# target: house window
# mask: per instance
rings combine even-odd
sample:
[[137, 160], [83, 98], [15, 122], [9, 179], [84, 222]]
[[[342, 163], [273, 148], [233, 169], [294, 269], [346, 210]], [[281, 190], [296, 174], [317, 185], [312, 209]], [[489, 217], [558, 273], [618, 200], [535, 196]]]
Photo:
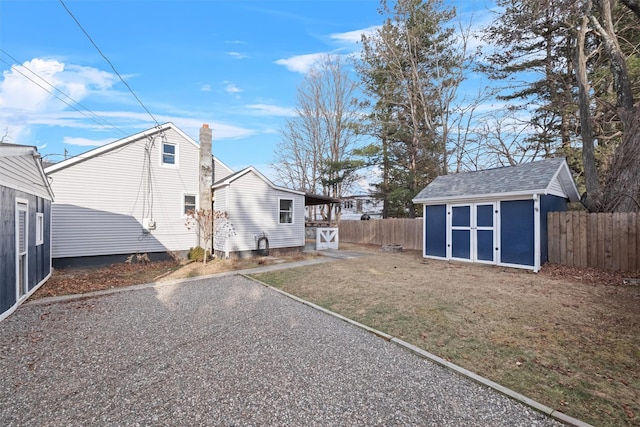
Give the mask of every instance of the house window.
[[279, 199], [279, 224], [293, 224], [293, 199]]
[[183, 216], [186, 216], [189, 212], [190, 211], [196, 211], [197, 207], [197, 196], [194, 194], [184, 194], [183, 197]]
[[162, 165], [173, 166], [177, 167], [178, 162], [177, 161], [177, 145], [165, 142], [162, 143], [161, 162]]
[[36, 245], [42, 245], [44, 242], [44, 214], [42, 213], [36, 213]]

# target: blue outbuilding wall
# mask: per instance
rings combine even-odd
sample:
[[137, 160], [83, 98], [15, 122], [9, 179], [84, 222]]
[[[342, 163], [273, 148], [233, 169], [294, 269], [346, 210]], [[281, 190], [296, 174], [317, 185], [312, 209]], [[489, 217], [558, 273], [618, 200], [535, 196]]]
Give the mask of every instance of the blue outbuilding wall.
[[[16, 198], [28, 200], [28, 275], [27, 279], [28, 291], [32, 291], [51, 274], [51, 242], [50, 238], [51, 218], [51, 201], [43, 198], [0, 185], [0, 316], [15, 306], [18, 301], [16, 285], [16, 221]], [[42, 213], [44, 221], [44, 243], [36, 246], [36, 213]]]
[[548, 261], [548, 229], [547, 214], [550, 212], [563, 212], [567, 210], [568, 206], [567, 199], [561, 197], [550, 195], [544, 195], [540, 197], [540, 209], [541, 213], [540, 218], [540, 231], [541, 255], [540, 264], [542, 265]]
[[[547, 235], [547, 212], [566, 211], [568, 203], [567, 199], [558, 196], [542, 195], [539, 198], [539, 236], [536, 236], [536, 222], [538, 215], [534, 198], [519, 200], [496, 200], [492, 202], [483, 201], [467, 205], [463, 202], [452, 205], [442, 204], [424, 205], [424, 256], [448, 259], [465, 259], [511, 266], [522, 266], [536, 270], [548, 260]], [[473, 234], [469, 230], [470, 206], [475, 206], [476, 220]], [[536, 265], [536, 242], [539, 238], [540, 263]], [[493, 205], [498, 209], [496, 224], [493, 223]], [[448, 212], [450, 212], [452, 230], [448, 230]], [[499, 231], [494, 242], [494, 229]], [[475, 245], [471, 247], [471, 238], [475, 239]], [[470, 248], [476, 252], [469, 253]]]

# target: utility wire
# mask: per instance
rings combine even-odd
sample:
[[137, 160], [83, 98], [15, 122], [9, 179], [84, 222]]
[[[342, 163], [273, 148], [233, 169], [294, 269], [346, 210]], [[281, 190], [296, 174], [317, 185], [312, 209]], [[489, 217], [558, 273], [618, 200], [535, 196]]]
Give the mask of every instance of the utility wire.
[[[14, 70], [33, 83], [59, 100], [65, 104], [94, 122], [99, 125], [104, 127], [105, 122], [118, 131], [122, 133], [126, 136], [127, 134], [123, 131], [107, 122], [106, 120], [102, 119], [94, 113], [88, 110], [94, 117], [89, 116], [86, 112], [82, 111], [42, 85], [34, 80], [12, 64], [1, 58], [0, 57], [0, 61], [10, 66]], [[98, 122], [98, 119], [102, 120], [104, 123]], [[54, 89], [59, 90], [54, 87]], [[83, 105], [78, 103], [78, 105]], [[23, 67], [27, 69], [29, 68]], [[73, 99], [69, 97], [69, 99]]]
[[[67, 94], [50, 83], [45, 79], [23, 64], [20, 66], [32, 74], [47, 85], [74, 103], [83, 108], [93, 117], [89, 116], [82, 111], [67, 102], [23, 73], [22, 71], [13, 64], [11, 64], [0, 58], [1, 61], [10, 66], [13, 70], [17, 72], [27, 79], [75, 110], [79, 112], [99, 125], [105, 127], [105, 124], [110, 127], [126, 136], [129, 135], [128, 134], [94, 112]], [[20, 61], [11, 55], [5, 50], [0, 48], [0, 51], [20, 65]], [[98, 122], [99, 119], [102, 123]]]
[[107, 58], [96, 44], [88, 33], [69, 9], [66, 5], [63, 0], [58, 0], [61, 4], [92, 44], [100, 54], [111, 67], [114, 72], [135, 98], [144, 109], [150, 116], [159, 128], [160, 124], [153, 115], [142, 102], [129, 85], [123, 78], [115, 68], [111, 61]]

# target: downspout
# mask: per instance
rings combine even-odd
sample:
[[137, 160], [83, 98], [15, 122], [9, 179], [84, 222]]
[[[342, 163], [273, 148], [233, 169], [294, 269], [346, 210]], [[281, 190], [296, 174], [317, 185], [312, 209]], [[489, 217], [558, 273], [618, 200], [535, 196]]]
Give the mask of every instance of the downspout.
[[[229, 211], [230, 201], [230, 200], [231, 184], [227, 185], [227, 190], [225, 194], [225, 198], [226, 198], [225, 204], [227, 212]], [[223, 241], [225, 241], [225, 245], [224, 249], [225, 253], [225, 259], [228, 259], [230, 255], [229, 250], [229, 237], [228, 237]]]
[[541, 242], [540, 235], [541, 226], [540, 221], [541, 212], [540, 211], [540, 197], [537, 193], [533, 195], [534, 207], [534, 267], [533, 271], [537, 273], [540, 269]]

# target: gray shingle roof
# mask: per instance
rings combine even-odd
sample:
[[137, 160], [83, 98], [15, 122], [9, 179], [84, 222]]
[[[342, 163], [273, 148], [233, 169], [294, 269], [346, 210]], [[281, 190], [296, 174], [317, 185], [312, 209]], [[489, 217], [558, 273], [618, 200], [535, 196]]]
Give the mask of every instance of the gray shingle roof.
[[536, 193], [547, 188], [564, 162], [565, 158], [552, 158], [540, 161], [499, 168], [440, 176], [433, 181], [414, 198], [415, 201], [430, 199], [477, 197], [487, 195], [496, 195], [506, 193]]

